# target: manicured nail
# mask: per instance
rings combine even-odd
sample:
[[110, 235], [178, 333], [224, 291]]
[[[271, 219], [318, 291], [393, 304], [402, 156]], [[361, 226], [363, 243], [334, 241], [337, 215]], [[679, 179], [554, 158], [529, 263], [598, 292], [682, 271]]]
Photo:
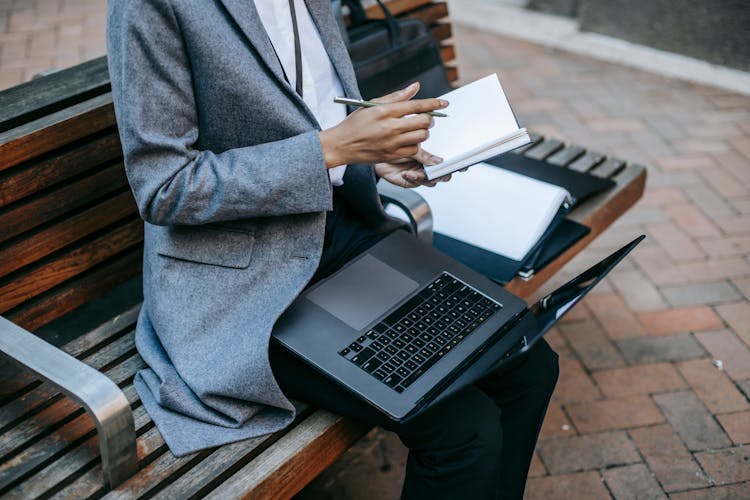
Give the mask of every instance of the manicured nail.
[[449, 106], [449, 102], [446, 100], [440, 99], [439, 101], [441, 108], [444, 108]]
[[433, 155], [429, 159], [431, 163], [432, 161], [432, 165], [435, 165], [443, 162], [444, 161], [443, 158]]

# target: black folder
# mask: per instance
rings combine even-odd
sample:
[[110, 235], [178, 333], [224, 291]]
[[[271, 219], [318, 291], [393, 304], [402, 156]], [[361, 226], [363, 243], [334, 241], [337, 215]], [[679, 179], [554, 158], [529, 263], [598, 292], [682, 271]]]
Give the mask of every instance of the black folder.
[[539, 180], [562, 187], [568, 191], [573, 199], [573, 206], [596, 194], [614, 186], [615, 182], [611, 179], [607, 179], [557, 166], [544, 161], [526, 157], [520, 154], [506, 153], [485, 161], [487, 163]]
[[[468, 266], [501, 284], [506, 284], [517, 275], [529, 277], [547, 265], [566, 250], [589, 233], [590, 228], [571, 220], [564, 218], [564, 213], [559, 213], [538, 243], [520, 262], [436, 232], [433, 241], [434, 246]], [[572, 197], [571, 208], [591, 197], [614, 186], [615, 181], [576, 171], [513, 153], [506, 153], [485, 161], [489, 164], [562, 187], [568, 191]]]
[[435, 233], [432, 245], [480, 273], [501, 284], [505, 284], [510, 281], [520, 272], [530, 275], [536, 270], [541, 269], [590, 232], [590, 228], [571, 220], [563, 218], [545, 240], [535, 261], [526, 265], [524, 261], [518, 261], [475, 246], [439, 233]]

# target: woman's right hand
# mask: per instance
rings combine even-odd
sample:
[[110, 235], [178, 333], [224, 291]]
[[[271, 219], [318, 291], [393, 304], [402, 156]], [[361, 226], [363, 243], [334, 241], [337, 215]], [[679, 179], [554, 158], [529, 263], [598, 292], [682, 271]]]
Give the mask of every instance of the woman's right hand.
[[448, 106], [448, 102], [440, 99], [428, 99], [410, 100], [419, 91], [419, 84], [415, 83], [401, 90], [373, 100], [382, 104], [375, 107], [358, 109], [349, 115], [338, 125], [320, 132], [320, 139], [326, 166], [330, 168], [340, 165], [359, 163], [369, 164], [383, 162], [389, 163], [418, 155], [420, 143], [427, 139], [433, 118], [427, 112], [442, 109]]

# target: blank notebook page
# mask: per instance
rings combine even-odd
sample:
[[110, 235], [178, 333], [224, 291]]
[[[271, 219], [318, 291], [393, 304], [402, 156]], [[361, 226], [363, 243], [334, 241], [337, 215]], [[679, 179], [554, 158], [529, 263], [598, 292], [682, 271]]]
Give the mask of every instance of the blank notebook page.
[[417, 192], [427, 200], [433, 212], [434, 231], [496, 253], [520, 262], [541, 237], [568, 195], [565, 189], [484, 163], [478, 163], [466, 172], [454, 174], [450, 182], [440, 183], [434, 188], [418, 187]]
[[440, 97], [449, 101], [449, 107], [443, 110], [449, 117], [436, 117], [428, 139], [422, 145], [423, 149], [443, 158], [445, 163], [450, 163], [497, 143], [499, 139], [516, 133], [519, 127], [496, 74], [492, 74], [448, 93]]

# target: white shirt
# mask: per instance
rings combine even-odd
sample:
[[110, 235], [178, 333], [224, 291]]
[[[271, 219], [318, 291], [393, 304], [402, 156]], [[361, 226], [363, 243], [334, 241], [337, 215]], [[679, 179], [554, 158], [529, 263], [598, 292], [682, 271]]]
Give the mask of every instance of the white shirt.
[[[303, 0], [294, 0], [302, 57], [303, 89], [303, 99], [314, 115], [323, 130], [339, 124], [346, 116], [346, 106], [332, 102], [334, 97], [344, 95], [340, 80], [329, 58], [317, 29]], [[255, 0], [255, 5], [261, 20], [281, 63], [292, 88], [296, 87], [296, 76], [294, 46], [294, 33], [288, 0]], [[343, 177], [346, 165], [341, 165], [328, 170], [331, 183], [336, 186], [343, 184]]]

